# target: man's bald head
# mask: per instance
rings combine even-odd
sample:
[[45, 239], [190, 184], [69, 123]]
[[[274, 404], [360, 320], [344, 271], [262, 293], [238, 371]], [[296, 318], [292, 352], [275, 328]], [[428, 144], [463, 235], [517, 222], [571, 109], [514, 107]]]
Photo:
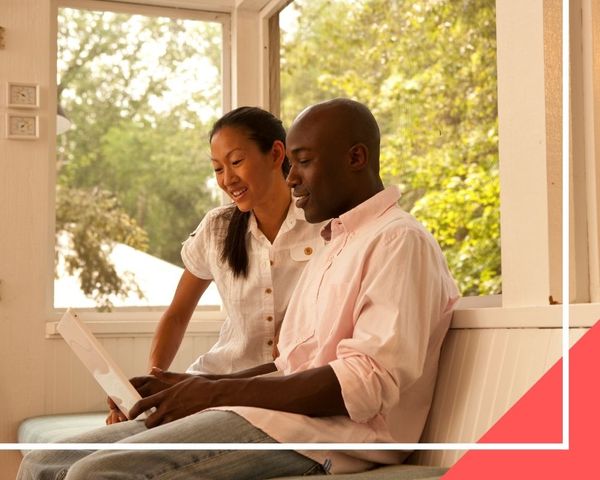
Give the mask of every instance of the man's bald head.
[[353, 100], [339, 98], [308, 107], [297, 117], [288, 131], [287, 140], [287, 151], [291, 164], [288, 182], [298, 200], [297, 206], [304, 209], [306, 219], [311, 222], [318, 222], [340, 216], [384, 188], [379, 175], [379, 144], [380, 136], [377, 122], [367, 107]]
[[370, 110], [362, 103], [346, 98], [337, 98], [309, 106], [300, 113], [294, 121], [290, 129], [290, 134], [294, 128], [304, 128], [308, 125], [317, 126], [322, 136], [329, 141], [340, 142], [347, 148], [357, 144], [363, 144], [368, 148], [369, 165], [373, 172], [379, 173], [380, 135], [380, 131], [376, 120]]

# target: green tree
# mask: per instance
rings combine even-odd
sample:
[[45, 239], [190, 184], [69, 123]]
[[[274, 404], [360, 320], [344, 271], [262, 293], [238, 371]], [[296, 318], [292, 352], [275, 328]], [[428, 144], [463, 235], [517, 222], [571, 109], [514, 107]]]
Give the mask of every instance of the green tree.
[[[59, 186], [57, 192], [56, 229], [66, 238], [57, 242], [56, 256], [62, 251], [65, 269], [68, 274], [80, 273], [81, 289], [86, 295], [95, 299], [99, 310], [109, 310], [112, 306], [110, 295], [126, 296], [131, 290], [136, 291], [141, 299], [143, 295], [133, 278], [123, 278], [118, 275], [108, 256], [111, 250], [113, 242], [121, 242], [142, 250], [147, 248], [147, 238], [145, 233], [124, 211], [112, 193], [98, 189], [86, 190], [71, 188], [63, 188]], [[65, 249], [61, 244], [67, 244]]]
[[404, 193], [400, 203], [426, 225], [438, 239], [463, 294], [489, 294], [500, 292], [499, 193], [497, 134], [495, 0], [489, 0], [338, 0], [297, 0], [293, 5], [298, 14], [296, 28], [284, 34], [282, 45], [282, 115], [287, 124], [305, 105], [337, 96], [348, 96], [367, 103], [378, 119], [382, 133], [381, 167], [384, 182], [398, 184]]
[[[81, 269], [82, 289], [88, 293], [84, 278], [98, 277], [100, 271], [109, 272], [108, 264], [103, 264], [101, 245], [120, 240], [136, 248], [146, 247], [149, 253], [172, 263], [181, 264], [179, 256], [180, 244], [208, 209], [217, 203], [205, 180], [212, 174], [207, 153], [207, 131], [220, 111], [221, 67], [220, 63], [221, 41], [220, 25], [206, 22], [180, 21], [162, 17], [152, 17], [60, 8], [58, 23], [58, 97], [74, 126], [59, 138], [57, 212], [64, 217], [57, 225], [57, 231], [84, 219], [94, 236], [78, 236], [72, 240], [85, 243], [75, 254], [81, 257], [71, 263]], [[105, 284], [100, 289], [95, 281], [97, 304], [105, 306], [105, 299], [112, 293], [123, 293], [128, 288], [136, 288], [133, 282], [119, 282], [113, 274], [100, 276]], [[84, 201], [83, 191], [100, 202], [111, 197], [113, 214], [124, 222], [107, 229], [107, 218], [101, 215], [85, 215], [93, 205]], [[139, 235], [121, 235], [117, 230], [126, 226], [145, 232], [146, 240]], [[63, 203], [70, 198], [81, 200], [67, 205]]]

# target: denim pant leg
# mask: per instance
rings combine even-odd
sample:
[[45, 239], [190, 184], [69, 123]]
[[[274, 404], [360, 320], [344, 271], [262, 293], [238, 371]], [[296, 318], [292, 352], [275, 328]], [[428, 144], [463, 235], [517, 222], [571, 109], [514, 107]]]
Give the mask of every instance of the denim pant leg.
[[[264, 479], [281, 476], [325, 473], [320, 465], [294, 451], [266, 450], [231, 451], [227, 450], [126, 450], [109, 451], [103, 450], [80, 457], [68, 470], [66, 480], [132, 479], [177, 480], [183, 479], [224, 480]], [[162, 426], [141, 432], [120, 441], [136, 443], [176, 443], [180, 442], [201, 443], [274, 443], [273, 439], [233, 412], [209, 411], [199, 413]], [[19, 477], [23, 479], [36, 478], [43, 479], [56, 477], [39, 475]], [[52, 459], [56, 464], [64, 460], [62, 454], [71, 452], [57, 452], [62, 460]]]
[[[22, 460], [16, 480], [62, 480], [66, 475], [68, 469], [73, 463], [94, 452], [91, 450], [31, 450]], [[128, 421], [104, 427], [62, 440], [63, 443], [113, 443], [147, 430], [142, 421]]]

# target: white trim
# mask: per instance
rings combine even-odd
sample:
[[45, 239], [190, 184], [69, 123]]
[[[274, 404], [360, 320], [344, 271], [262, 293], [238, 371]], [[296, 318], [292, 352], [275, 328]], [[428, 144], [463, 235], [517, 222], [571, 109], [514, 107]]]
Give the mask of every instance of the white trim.
[[[99, 337], [153, 337], [155, 333], [158, 322], [157, 320], [130, 321], [111, 320], [113, 321], [86, 321], [86, 324], [94, 334]], [[217, 318], [219, 314], [211, 314], [211, 319], [203, 319], [196, 316], [190, 322], [186, 331], [186, 335], [190, 336], [207, 335], [218, 335], [223, 322]], [[45, 328], [45, 334], [47, 339], [60, 339], [61, 337], [57, 329], [58, 322], [47, 322]]]
[[228, 14], [226, 20], [222, 22], [222, 55], [221, 59], [222, 63], [222, 114], [223, 114], [231, 110], [232, 100], [232, 84], [233, 80], [232, 75], [232, 45], [231, 22], [231, 16]]
[[[459, 308], [455, 310], [450, 329], [498, 329], [517, 328], [521, 329], [544, 328], [560, 329], [562, 320], [562, 305], [555, 305], [543, 307], [529, 307], [507, 308], [500, 307], [478, 308]], [[110, 314], [86, 311], [82, 316], [94, 334], [105, 337], [153, 336], [162, 312], [157, 311], [119, 312]], [[224, 311], [208, 310], [194, 312], [185, 334], [195, 336], [210, 334], [217, 335], [225, 318]], [[600, 318], [600, 304], [576, 304], [570, 306], [570, 328], [591, 328]], [[56, 313], [52, 321], [46, 324], [46, 338], [61, 338], [55, 328], [62, 313]]]
[[503, 304], [510, 307], [548, 304], [550, 275], [546, 138], [544, 60], [544, 28], [543, 1], [530, 2], [498, 1], [496, 6], [498, 83], [498, 108], [499, 130], [501, 234]]
[[563, 141], [568, 140], [570, 149], [565, 154], [569, 156], [570, 163], [569, 176], [564, 179], [569, 182], [570, 203], [569, 208], [570, 219], [569, 256], [571, 265], [569, 289], [572, 302], [590, 302], [588, 250], [586, 180], [584, 122], [584, 102], [582, 74], [583, 70], [582, 6], [582, 0], [572, 0], [571, 7], [569, 44], [572, 79], [569, 89], [565, 89], [570, 95], [570, 110], [571, 120], [568, 131], [563, 135]]
[[238, 450], [244, 451], [267, 450], [340, 450], [344, 451], [363, 450], [516, 450], [534, 451], [543, 450], [556, 450], [561, 451], [568, 450], [568, 445], [564, 443], [107, 443], [58, 443], [12, 443], [0, 444], [0, 450], [80, 450], [84, 449], [97, 450]]
[[263, 7], [259, 14], [259, 39], [261, 43], [261, 59], [259, 65], [260, 99], [260, 105], [265, 109], [272, 111], [272, 105], [270, 105], [270, 65], [271, 51], [269, 31], [269, 21], [271, 17], [279, 12], [289, 4], [291, 0], [271, 0]]
[[500, 294], [498, 295], [490, 295], [472, 296], [460, 297], [457, 302], [455, 306], [455, 310], [472, 309], [479, 309], [493, 307], [502, 307], [502, 295]]
[[[552, 305], [550, 306], [486, 308], [478, 309], [459, 309], [455, 310], [451, 325], [452, 329], [465, 328], [479, 329], [494, 328], [562, 328], [564, 314], [564, 305]], [[593, 304], [571, 304], [568, 311], [569, 323], [569, 328], [591, 328], [600, 318], [600, 303]]]
[[229, 18], [229, 14], [218, 11], [211, 11], [193, 8], [175, 8], [167, 6], [149, 5], [146, 3], [117, 1], [111, 0], [57, 0], [58, 8], [70, 8], [84, 10], [109, 11], [121, 13], [136, 14], [147, 16], [159, 16], [182, 19], [209, 21], [223, 23]]
[[234, 7], [234, 0], [102, 0], [100, 1], [124, 3], [141, 6], [147, 6], [166, 7], [170, 8], [199, 10], [212, 11], [226, 13], [231, 12]]
[[562, 292], [563, 296], [562, 323], [562, 444], [568, 447], [570, 443], [570, 335], [569, 326], [573, 317], [570, 310], [570, 257], [569, 253], [570, 205], [569, 189], [570, 167], [570, 143], [569, 132], [570, 92], [566, 86], [570, 85], [570, 51], [569, 47], [570, 29], [570, 7], [569, 2], [562, 2], [562, 9], [562, 73], [562, 140], [563, 144], [562, 157], [562, 209]]
[[232, 14], [231, 34], [232, 88], [231, 107], [236, 108], [240, 106], [260, 106], [259, 91], [259, 73], [260, 55], [258, 29], [258, 13], [242, 9], [235, 9]]
[[585, 162], [587, 205], [589, 272], [590, 286], [590, 301], [595, 302], [600, 301], [600, 224], [598, 204], [600, 200], [600, 149], [598, 145], [600, 138], [600, 61], [597, 57], [600, 52], [600, 39], [598, 33], [594, 33], [595, 28], [600, 27], [600, 10], [597, 4], [597, 0], [583, 0], [581, 12], [583, 105], [584, 152]]

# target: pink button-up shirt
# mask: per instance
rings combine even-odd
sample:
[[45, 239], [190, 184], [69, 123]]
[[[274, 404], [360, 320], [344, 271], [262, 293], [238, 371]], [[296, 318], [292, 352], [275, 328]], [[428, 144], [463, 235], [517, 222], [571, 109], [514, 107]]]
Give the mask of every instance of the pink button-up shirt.
[[[321, 233], [329, 243], [311, 261], [304, 271], [290, 301], [283, 323], [278, 346], [280, 353], [275, 365], [285, 375], [330, 364], [337, 376], [349, 416], [315, 417], [251, 407], [223, 407], [236, 412], [279, 442], [342, 443], [383, 442], [418, 443], [430, 406], [437, 373], [440, 348], [450, 323], [453, 305], [458, 297], [458, 292], [437, 242], [414, 218], [396, 205], [400, 192], [394, 187], [390, 187], [329, 223]], [[307, 456], [327, 466], [333, 474], [365, 470], [375, 463], [401, 463], [408, 453], [399, 451], [301, 451]]]

